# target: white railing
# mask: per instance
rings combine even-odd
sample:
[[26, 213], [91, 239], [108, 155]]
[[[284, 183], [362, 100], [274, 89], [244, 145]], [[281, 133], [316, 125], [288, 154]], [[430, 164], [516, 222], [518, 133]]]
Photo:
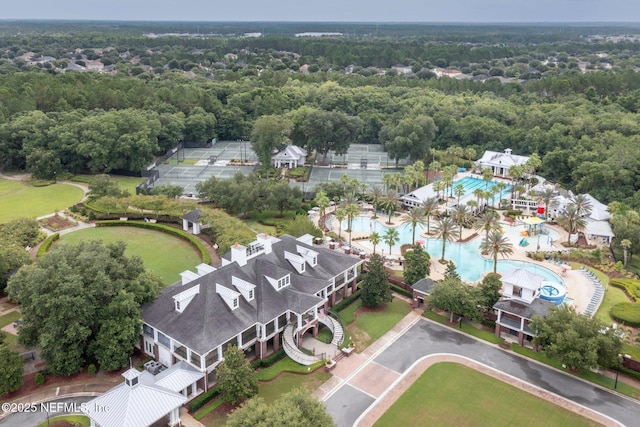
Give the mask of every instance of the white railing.
[[333, 318], [329, 316], [325, 315], [324, 317], [318, 317], [319, 322], [325, 325], [331, 331], [332, 335], [332, 339], [331, 344], [337, 347], [341, 345], [344, 340], [344, 331], [342, 325], [338, 321]]
[[285, 328], [283, 338], [283, 348], [288, 357], [300, 364], [307, 366], [315, 363], [323, 359], [317, 356], [313, 356], [306, 354], [299, 349], [295, 344], [294, 337], [295, 332], [291, 324]]

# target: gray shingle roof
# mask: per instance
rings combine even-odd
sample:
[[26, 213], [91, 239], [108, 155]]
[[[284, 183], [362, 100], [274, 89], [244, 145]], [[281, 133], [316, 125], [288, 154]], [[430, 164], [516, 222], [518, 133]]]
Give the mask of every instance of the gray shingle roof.
[[556, 306], [553, 302], [539, 298], [535, 298], [530, 304], [517, 300], [507, 299], [498, 301], [493, 307], [494, 309], [498, 309], [530, 320], [535, 314], [541, 317], [545, 317], [551, 307]]
[[412, 285], [412, 289], [420, 293], [427, 295], [429, 295], [429, 294], [431, 290], [436, 284], [436, 282], [429, 278], [422, 278], [414, 284]]
[[[242, 267], [233, 262], [184, 285], [177, 283], [164, 289], [154, 302], [143, 307], [142, 319], [146, 323], [202, 355], [222, 344], [257, 323], [265, 324], [289, 310], [301, 314], [306, 312], [323, 303], [325, 299], [314, 295], [329, 286], [329, 279], [361, 263], [360, 259], [335, 252], [328, 249], [304, 244], [291, 236], [285, 235], [272, 244], [272, 253], [262, 254], [248, 260], [246, 265]], [[255, 285], [255, 298], [250, 302], [240, 295], [238, 308], [233, 311], [216, 291], [216, 283], [233, 290], [237, 289], [232, 284], [233, 275]], [[307, 264], [304, 273], [299, 274], [284, 257], [284, 251], [297, 253], [296, 245], [306, 247], [318, 252], [318, 263], [314, 268]], [[199, 284], [200, 291], [180, 313], [175, 310], [174, 296]], [[290, 284], [277, 291], [265, 277], [270, 277], [277, 280], [287, 274], [291, 274]]]
[[196, 223], [199, 222], [202, 217], [202, 213], [200, 210], [196, 209], [192, 211], [187, 213], [181, 217], [181, 219], [185, 219], [190, 222]]

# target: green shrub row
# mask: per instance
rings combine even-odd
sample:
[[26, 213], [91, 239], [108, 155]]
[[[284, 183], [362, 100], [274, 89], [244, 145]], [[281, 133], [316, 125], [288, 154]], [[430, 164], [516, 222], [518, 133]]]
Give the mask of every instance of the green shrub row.
[[611, 285], [624, 290], [628, 296], [635, 300], [636, 302], [640, 302], [640, 280], [632, 279], [627, 279], [617, 278], [611, 280], [610, 283]]
[[45, 239], [39, 248], [37, 253], [37, 257], [39, 258], [46, 254], [46, 253], [50, 247], [53, 243], [54, 242], [59, 239], [60, 236], [59, 233], [54, 233]]
[[208, 391], [193, 399], [190, 404], [190, 412], [192, 413], [196, 411], [212, 400], [219, 396], [221, 393], [221, 389], [216, 385]]
[[150, 229], [167, 233], [185, 240], [195, 246], [200, 252], [203, 263], [210, 264], [211, 262], [211, 257], [209, 252], [202, 242], [192, 235], [181, 230], [166, 225], [142, 222], [112, 220], [114, 221], [100, 221], [96, 223], [96, 227], [121, 226], [126, 226]]
[[361, 293], [361, 289], [358, 289], [358, 290], [348, 297], [344, 299], [335, 305], [331, 310], [336, 313], [343, 310], [350, 305], [359, 298]]
[[277, 362], [285, 357], [285, 353], [282, 347], [275, 352], [267, 357], [263, 359], [259, 359], [251, 363], [251, 367], [255, 370], [259, 368], [265, 368], [271, 366]]
[[393, 291], [399, 294], [406, 296], [410, 298], [413, 298], [413, 294], [412, 292], [400, 287], [396, 285], [391, 284], [390, 286]]
[[620, 367], [616, 369], [621, 373], [633, 378], [640, 380], [640, 372], [631, 369], [623, 366], [620, 366]]
[[631, 302], [624, 302], [616, 304], [612, 307], [609, 314], [615, 320], [626, 325], [635, 327], [640, 326], [640, 304]]

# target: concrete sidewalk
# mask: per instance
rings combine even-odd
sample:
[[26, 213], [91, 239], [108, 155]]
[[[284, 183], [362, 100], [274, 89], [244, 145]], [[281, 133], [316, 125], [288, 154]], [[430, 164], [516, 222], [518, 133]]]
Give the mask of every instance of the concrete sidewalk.
[[351, 379], [373, 361], [373, 359], [419, 320], [422, 316], [422, 309], [414, 309], [408, 314], [390, 330], [368, 347], [362, 352], [353, 354], [340, 360], [336, 366], [331, 372], [333, 376], [312, 393], [320, 400], [324, 401], [329, 398], [332, 394]]

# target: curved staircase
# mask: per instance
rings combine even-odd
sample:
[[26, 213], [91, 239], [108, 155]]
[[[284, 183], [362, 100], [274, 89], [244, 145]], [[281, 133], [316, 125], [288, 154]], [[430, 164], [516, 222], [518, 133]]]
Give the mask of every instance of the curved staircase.
[[301, 364], [306, 366], [311, 365], [317, 362], [322, 360], [322, 357], [309, 355], [301, 351], [297, 346], [295, 342], [294, 335], [294, 330], [293, 325], [289, 324], [284, 330], [283, 341], [283, 348], [286, 354], [293, 360]]

